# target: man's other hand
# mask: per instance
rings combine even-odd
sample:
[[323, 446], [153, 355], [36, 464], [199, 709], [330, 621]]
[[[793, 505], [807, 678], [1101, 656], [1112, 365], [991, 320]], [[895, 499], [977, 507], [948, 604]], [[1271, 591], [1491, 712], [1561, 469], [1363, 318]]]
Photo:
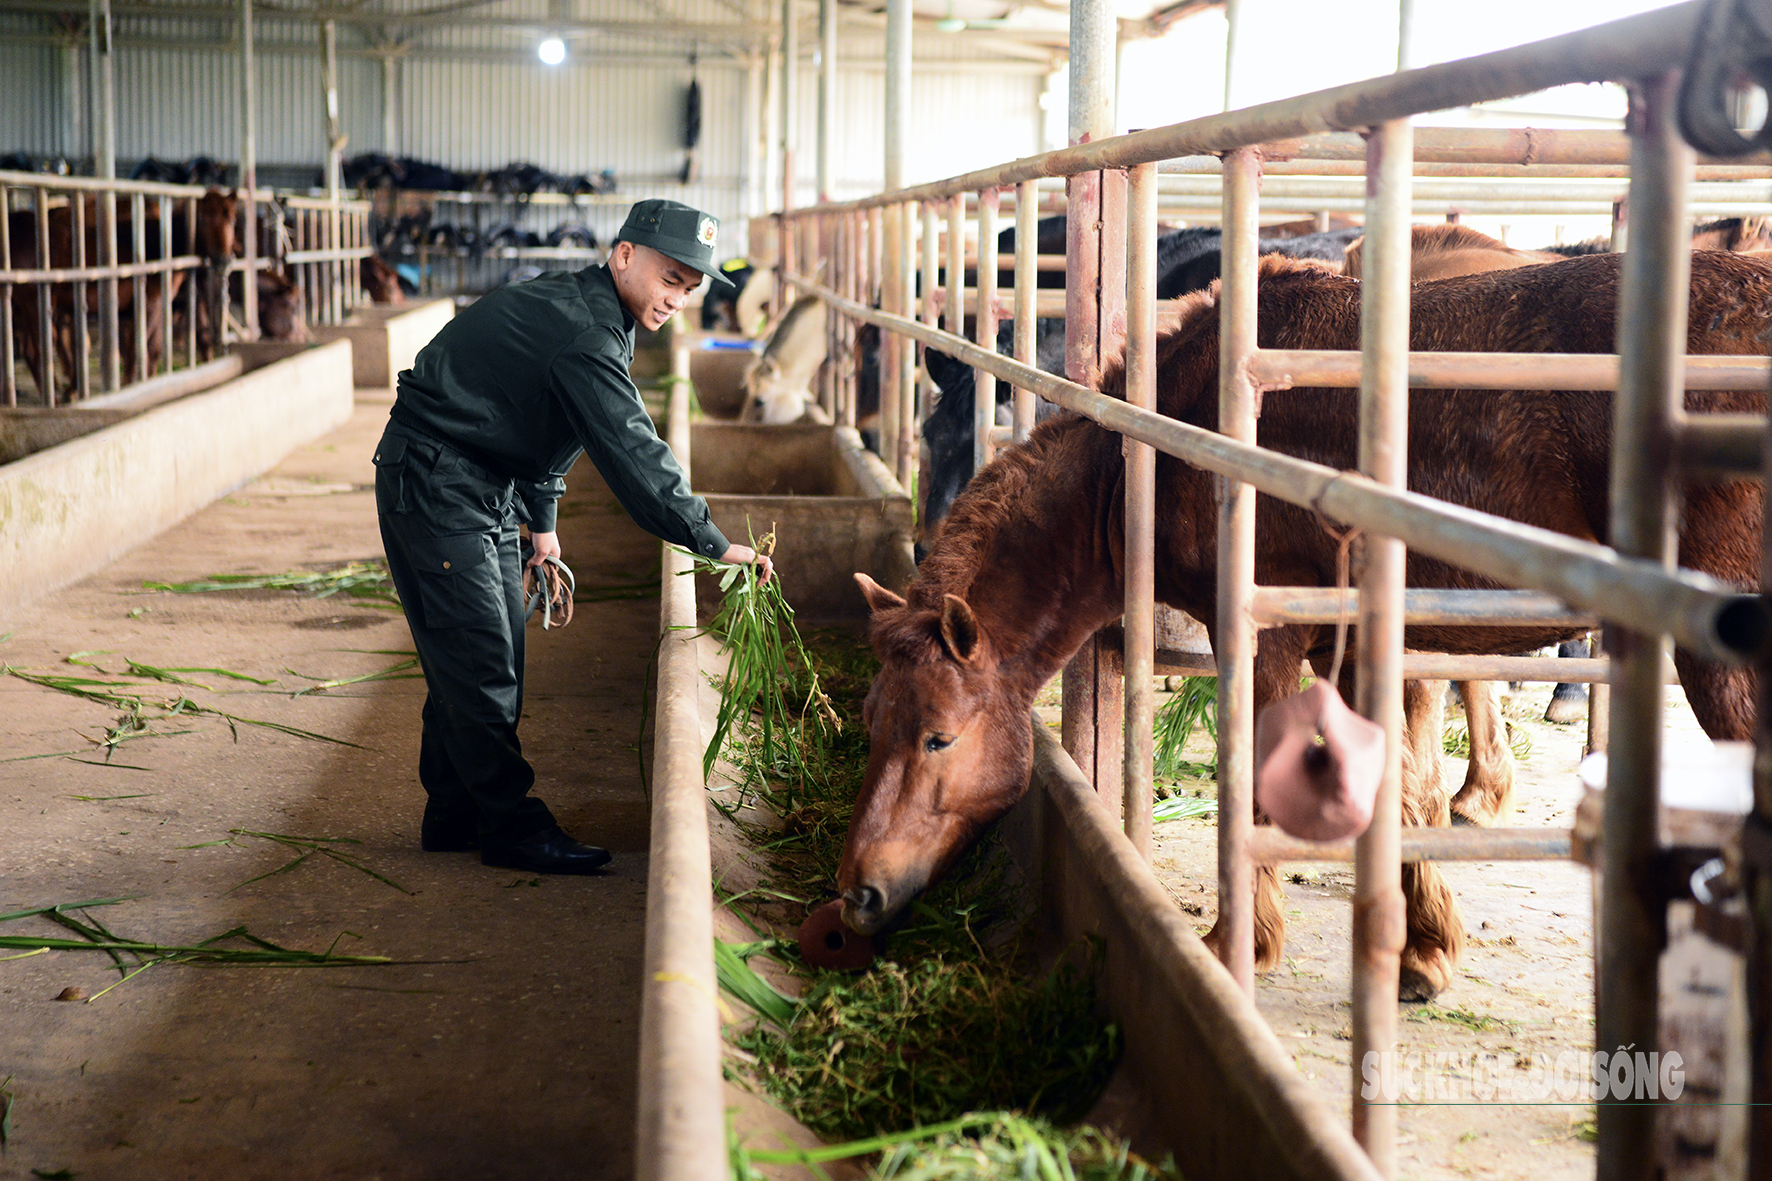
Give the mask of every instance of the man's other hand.
[[754, 566], [758, 568], [758, 579], [760, 584], [767, 584], [773, 576], [773, 563], [769, 556], [760, 554], [750, 547], [733, 543], [719, 560], [729, 564]]
[[534, 551], [528, 563], [530, 567], [540, 566], [548, 557], [560, 558], [562, 552], [556, 532], [532, 532], [530, 538]]

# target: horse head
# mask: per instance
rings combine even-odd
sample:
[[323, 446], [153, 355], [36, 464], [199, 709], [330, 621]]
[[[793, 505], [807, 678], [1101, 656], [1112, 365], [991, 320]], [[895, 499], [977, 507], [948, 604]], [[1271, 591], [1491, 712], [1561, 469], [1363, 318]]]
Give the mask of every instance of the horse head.
[[1007, 813], [1026, 790], [1032, 761], [1028, 702], [1013, 700], [1000, 671], [998, 655], [971, 607], [959, 595], [945, 595], [939, 610], [914, 608], [861, 573], [855, 576], [873, 612], [872, 637], [882, 665], [864, 705], [863, 719], [870, 736], [869, 762], [851, 821], [838, 874], [845, 923], [858, 933], [873, 934], [897, 915], [923, 889], [940, 878], [989, 825]]

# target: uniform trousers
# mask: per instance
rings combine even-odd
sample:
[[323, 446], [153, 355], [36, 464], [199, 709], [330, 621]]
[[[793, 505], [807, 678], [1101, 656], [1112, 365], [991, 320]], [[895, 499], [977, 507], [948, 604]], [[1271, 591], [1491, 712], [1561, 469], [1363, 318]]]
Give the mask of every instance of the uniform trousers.
[[476, 832], [482, 846], [512, 843], [554, 826], [555, 820], [543, 802], [529, 794], [536, 776], [523, 754], [517, 732], [523, 700], [524, 608], [518, 526], [521, 506], [510, 480], [478, 464], [444, 442], [391, 421], [375, 455], [378, 516], [390, 573], [403, 605], [427, 684], [418, 774], [428, 796], [426, 823]]

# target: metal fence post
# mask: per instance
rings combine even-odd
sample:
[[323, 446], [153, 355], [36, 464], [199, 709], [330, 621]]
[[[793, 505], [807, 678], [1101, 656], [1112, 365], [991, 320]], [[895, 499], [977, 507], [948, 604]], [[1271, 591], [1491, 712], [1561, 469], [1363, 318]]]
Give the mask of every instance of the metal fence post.
[[[1017, 186], [1016, 225], [1016, 245], [1014, 269], [1014, 358], [1024, 364], [1035, 365], [1038, 232], [1037, 181], [1024, 181]], [[1036, 396], [1031, 390], [1017, 388], [1014, 395], [1013, 438], [1018, 443], [1025, 441], [1032, 429], [1036, 414]], [[1156, 187], [1153, 176], [1150, 186], [1154, 209]]]
[[[1249, 485], [1221, 478], [1218, 526], [1217, 629], [1213, 638], [1218, 674], [1218, 955], [1242, 989], [1253, 993], [1253, 868], [1248, 849], [1253, 819], [1253, 668], [1256, 637], [1247, 607], [1254, 581], [1255, 490]], [[1256, 345], [1256, 261], [1260, 160], [1254, 149], [1243, 148], [1225, 154], [1223, 176], [1223, 248], [1220, 327], [1219, 430], [1230, 438], [1253, 443], [1256, 437], [1254, 392], [1246, 364]]]
[[[983, 348], [996, 352], [997, 236], [997, 219], [1000, 197], [995, 188], [980, 192], [978, 202], [978, 240], [975, 291], [974, 340]], [[996, 378], [984, 370], [976, 370], [973, 413], [974, 430], [973, 471], [982, 468], [992, 457], [991, 431], [995, 424]]]
[[[1126, 834], [1143, 860], [1150, 861], [1152, 841], [1154, 605], [1155, 448], [1128, 439], [1125, 449], [1125, 511], [1123, 811]], [[1129, 170], [1127, 225], [1126, 399], [1129, 405], [1156, 410], [1155, 311], [1157, 213], [1155, 164], [1141, 164]], [[1025, 243], [1018, 234], [1018, 264]], [[1023, 285], [1017, 281], [1018, 304]]]
[[[1394, 538], [1366, 535], [1359, 575], [1356, 692], [1358, 711], [1383, 727], [1386, 741], [1384, 770], [1370, 826], [1356, 843], [1352, 951], [1352, 1073], [1354, 1134], [1383, 1175], [1395, 1175], [1396, 1106], [1381, 1101], [1365, 1102], [1360, 1089], [1366, 1055], [1394, 1051], [1400, 956], [1406, 936], [1400, 843], [1403, 722], [1402, 675], [1404, 544]], [[1382, 123], [1368, 139], [1367, 271], [1362, 287], [1362, 375], [1359, 404], [1359, 470], [1380, 483], [1402, 489], [1407, 482], [1410, 217], [1413, 148], [1411, 123], [1405, 119]]]
[[[1696, 158], [1674, 127], [1677, 75], [1664, 74], [1631, 87], [1628, 127], [1632, 137], [1629, 249], [1624, 256], [1619, 303], [1620, 382], [1615, 401], [1610, 507], [1611, 542], [1619, 553], [1672, 564], [1675, 490], [1667, 462], [1675, 418], [1681, 414], [1690, 262], [1685, 191]], [[1604, 802], [1602, 892], [1596, 952], [1596, 1052], [1654, 1049], [1658, 1038], [1658, 967], [1666, 936], [1664, 904], [1649, 897], [1642, 886], [1656, 849], [1664, 682], [1663, 635], [1607, 625], [1604, 642], [1611, 661], [1608, 779]], [[1598, 1143], [1597, 1176], [1605, 1181], [1655, 1175], [1655, 1120], [1628, 1106], [1602, 1103], [1597, 1106]]]

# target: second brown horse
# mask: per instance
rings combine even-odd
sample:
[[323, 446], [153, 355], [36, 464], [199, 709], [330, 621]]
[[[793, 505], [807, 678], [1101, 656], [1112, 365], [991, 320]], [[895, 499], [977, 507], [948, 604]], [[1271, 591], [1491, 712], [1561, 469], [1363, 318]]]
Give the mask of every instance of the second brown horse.
[[[872, 640], [883, 665], [864, 708], [872, 748], [837, 878], [848, 926], [868, 934], [885, 925], [1026, 792], [1031, 763], [1030, 708], [1037, 693], [1089, 636], [1123, 612], [1123, 466], [1120, 436], [1069, 414], [1046, 423], [979, 473], [959, 499], [903, 598], [857, 575], [873, 610]], [[1410, 399], [1409, 488], [1429, 496], [1587, 539], [1607, 541], [1612, 396], [1607, 392], [1415, 391]], [[1415, 285], [1410, 345], [1413, 350], [1613, 353], [1618, 292], [1619, 256], [1602, 255]], [[1170, 457], [1158, 456], [1157, 597], [1215, 629], [1217, 532], [1215, 476]], [[1268, 348], [1355, 349], [1359, 340], [1360, 284], [1311, 264], [1266, 257], [1259, 263], [1259, 344]], [[1772, 311], [1772, 265], [1719, 251], [1693, 254], [1688, 349], [1701, 354], [1763, 354]], [[1745, 589], [1757, 582], [1762, 511], [1756, 482], [1687, 487], [1679, 562]], [[1218, 323], [1215, 287], [1188, 302], [1158, 348], [1158, 403], [1161, 414], [1211, 429], [1217, 426]], [[1267, 392], [1257, 435], [1263, 447], [1344, 470], [1356, 466], [1356, 391], [1314, 388]], [[1454, 898], [1433, 864], [1403, 866], [1408, 921], [1400, 990], [1405, 999], [1431, 998], [1448, 984], [1465, 936]], [[1258, 498], [1256, 580], [1260, 585], [1333, 586], [1337, 545], [1309, 509]], [[1752, 675], [1676, 653], [1675, 662], [1697, 720], [1713, 738], [1746, 739], [1754, 720]], [[1421, 724], [1433, 707], [1419, 683], [1405, 685], [1404, 824], [1449, 822], [1437, 736]], [[1297, 691], [1301, 660], [1324, 658], [1334, 629], [1292, 625], [1261, 632], [1255, 661], [1256, 708]], [[1410, 627], [1404, 643], [1420, 651], [1517, 652], [1565, 638], [1567, 631], [1521, 628]], [[1277, 878], [1269, 867], [1256, 875], [1256, 958], [1262, 970], [1278, 963], [1284, 940]], [[1490, 579], [1411, 552], [1406, 581], [1413, 587], [1493, 588]], [[1687, 393], [1689, 411], [1764, 412], [1763, 393]], [[1103, 392], [1120, 393], [1123, 375], [1109, 373]]]

